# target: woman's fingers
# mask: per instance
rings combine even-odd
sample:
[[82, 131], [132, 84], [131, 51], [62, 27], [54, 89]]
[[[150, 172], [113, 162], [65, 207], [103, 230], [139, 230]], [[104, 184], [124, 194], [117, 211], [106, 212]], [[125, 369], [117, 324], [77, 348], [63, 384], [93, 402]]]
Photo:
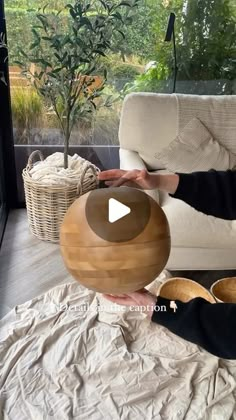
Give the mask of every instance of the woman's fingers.
[[113, 169], [111, 170], [103, 171], [99, 173], [98, 174], [98, 179], [102, 181], [106, 180], [110, 180], [119, 178], [125, 175], [126, 171], [117, 169]]
[[127, 179], [126, 177], [120, 177], [120, 178], [112, 182], [112, 186], [115, 187], [119, 187], [126, 184], [128, 180]]
[[[125, 182], [121, 185], [123, 185], [134, 188], [139, 188], [139, 185], [136, 183], [132, 181], [128, 181], [126, 182]], [[116, 187], [117, 185], [115, 181], [114, 180], [112, 181], [105, 181], [105, 185], [109, 186], [110, 187]], [[120, 184], [119, 186], [121, 186]]]
[[147, 289], [143, 288], [141, 289], [140, 289], [132, 293], [149, 293], [149, 291]]
[[140, 174], [139, 174], [142, 179], [148, 179], [148, 171], [146, 169], [142, 169], [140, 172]]
[[[117, 182], [115, 181], [105, 181], [105, 185], [109, 186], [110, 187], [116, 187], [117, 186]], [[124, 185], [123, 183], [122, 185]]]
[[104, 171], [98, 174], [98, 179], [101, 181], [105, 181], [105, 184], [110, 187], [119, 187], [123, 185], [132, 186], [130, 187], [139, 188], [143, 188], [147, 187], [148, 189], [148, 178], [149, 174], [148, 174], [147, 170], [143, 169], [144, 170], [136, 170], [126, 171], [117, 169], [113, 169], [113, 170]]
[[133, 171], [128, 171], [120, 178], [115, 181], [114, 181], [113, 185], [114, 187], [118, 187], [124, 185], [125, 185], [131, 182], [135, 184], [135, 182], [137, 179], [137, 178], [139, 171], [135, 170], [131, 170]]
[[125, 306], [132, 305], [134, 304], [133, 300], [128, 297], [130, 296], [125, 295], [124, 297], [109, 295], [111, 294], [103, 294], [103, 297], [114, 303]]

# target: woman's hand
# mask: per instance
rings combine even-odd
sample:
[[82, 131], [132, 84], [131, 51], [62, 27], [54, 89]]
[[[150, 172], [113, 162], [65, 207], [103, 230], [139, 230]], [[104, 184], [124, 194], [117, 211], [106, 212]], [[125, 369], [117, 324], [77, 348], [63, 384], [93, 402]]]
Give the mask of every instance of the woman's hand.
[[105, 182], [106, 185], [112, 187], [119, 187], [123, 185], [139, 188], [145, 189], [145, 190], [158, 188], [158, 176], [155, 174], [149, 174], [147, 170], [143, 169], [144, 170], [134, 170], [128, 171], [116, 169], [113, 170], [109, 170], [98, 173], [98, 179]]
[[98, 179], [105, 182], [106, 185], [112, 187], [119, 187], [123, 185], [146, 190], [159, 189], [168, 193], [175, 193], [179, 183], [179, 174], [157, 174], [155, 173], [149, 174], [147, 170], [132, 170], [128, 171], [116, 169], [100, 172], [98, 175]]
[[143, 312], [147, 314], [147, 316], [151, 319], [155, 305], [157, 300], [157, 296], [154, 295], [149, 292], [145, 289], [141, 289], [141, 290], [135, 292], [124, 294], [120, 294], [116, 296], [115, 296], [111, 294], [103, 294], [103, 297], [114, 303], [124, 306], [129, 306], [136, 307], [137, 312], [139, 309]]

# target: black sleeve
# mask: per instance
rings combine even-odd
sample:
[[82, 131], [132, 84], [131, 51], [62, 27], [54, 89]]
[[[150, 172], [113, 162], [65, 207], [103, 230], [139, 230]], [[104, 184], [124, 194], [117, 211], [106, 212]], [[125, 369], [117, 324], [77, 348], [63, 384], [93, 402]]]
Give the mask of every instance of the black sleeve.
[[236, 171], [218, 171], [212, 170], [208, 172], [196, 172], [189, 174], [184, 174], [178, 173], [179, 177], [179, 184], [175, 194], [170, 194], [172, 197], [183, 200], [197, 210], [209, 215], [224, 219], [231, 220], [236, 219]]
[[152, 317], [152, 321], [168, 328], [173, 333], [187, 340], [200, 346], [209, 352], [221, 358], [230, 359], [236, 359], [236, 304], [222, 303], [211, 304], [202, 298], [196, 298], [186, 303], [176, 300], [175, 302], [176, 306], [175, 311], [170, 306], [170, 300], [158, 296], [156, 304], [156, 308], [153, 313]]

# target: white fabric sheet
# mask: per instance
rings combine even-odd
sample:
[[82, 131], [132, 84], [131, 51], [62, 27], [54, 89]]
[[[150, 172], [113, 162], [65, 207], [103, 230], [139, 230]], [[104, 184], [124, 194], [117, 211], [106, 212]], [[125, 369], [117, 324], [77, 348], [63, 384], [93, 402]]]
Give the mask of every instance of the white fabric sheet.
[[57, 287], [43, 295], [15, 308], [0, 322], [0, 418], [6, 420], [46, 420], [50, 419], [109, 420], [142, 420], [179, 420], [183, 419], [228, 420], [236, 419], [235, 407], [236, 393], [236, 361], [225, 361], [211, 355], [197, 346], [177, 337], [164, 328], [149, 321], [144, 314], [127, 310], [121, 312], [122, 308], [111, 304], [101, 296], [82, 287], [75, 282]]

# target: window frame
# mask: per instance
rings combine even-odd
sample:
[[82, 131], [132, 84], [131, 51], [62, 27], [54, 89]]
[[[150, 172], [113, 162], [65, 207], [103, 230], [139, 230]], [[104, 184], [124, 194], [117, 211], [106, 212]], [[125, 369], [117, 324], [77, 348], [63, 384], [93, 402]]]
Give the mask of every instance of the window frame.
[[[7, 51], [1, 48], [0, 61], [0, 71], [4, 77], [6, 83], [0, 81], [0, 108], [1, 112], [0, 117], [0, 185], [3, 201], [0, 212], [0, 245], [2, 240], [9, 210], [11, 208], [15, 208], [17, 204], [16, 172], [15, 165], [14, 143], [13, 136], [13, 131], [11, 109], [9, 74], [7, 55]], [[5, 35], [5, 39], [7, 43], [6, 25], [4, 7], [4, 0], [0, 0], [0, 33]]]

